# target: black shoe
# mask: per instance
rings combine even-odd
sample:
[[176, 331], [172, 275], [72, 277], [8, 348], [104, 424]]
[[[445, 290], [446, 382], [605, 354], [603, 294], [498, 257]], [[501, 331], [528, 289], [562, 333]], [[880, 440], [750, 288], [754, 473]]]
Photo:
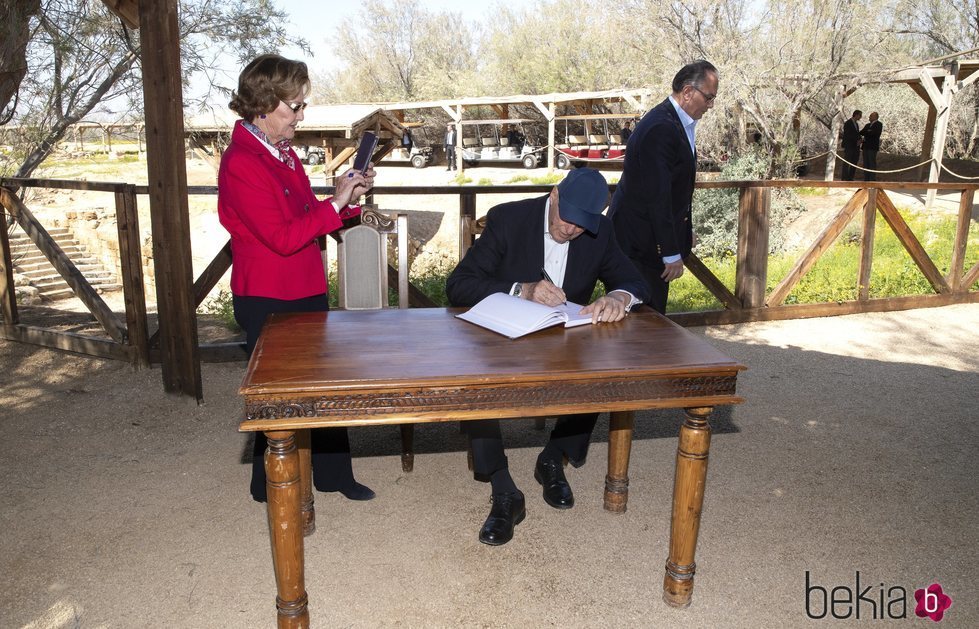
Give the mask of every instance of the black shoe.
[[557, 509], [569, 509], [573, 507], [574, 503], [573, 493], [566, 479], [561, 462], [538, 458], [535, 468], [535, 479], [542, 485], [544, 502]]
[[489, 515], [479, 533], [479, 542], [490, 545], [503, 545], [512, 539], [515, 526], [521, 522], [526, 517], [525, 498], [520, 491], [516, 492], [492, 495], [493, 506]]
[[365, 501], [372, 500], [376, 495], [374, 491], [362, 484], [353, 481], [351, 485], [338, 490], [343, 496], [350, 500], [357, 501]]

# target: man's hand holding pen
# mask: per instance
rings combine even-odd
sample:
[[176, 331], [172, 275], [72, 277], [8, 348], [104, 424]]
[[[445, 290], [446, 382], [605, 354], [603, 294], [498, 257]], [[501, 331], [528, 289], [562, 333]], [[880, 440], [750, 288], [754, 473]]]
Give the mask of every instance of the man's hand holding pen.
[[555, 285], [543, 268], [541, 270], [542, 280], [537, 282], [527, 283], [523, 283], [522, 288], [521, 296], [531, 301], [550, 306], [555, 306], [563, 304], [567, 302], [567, 298], [563, 290]]

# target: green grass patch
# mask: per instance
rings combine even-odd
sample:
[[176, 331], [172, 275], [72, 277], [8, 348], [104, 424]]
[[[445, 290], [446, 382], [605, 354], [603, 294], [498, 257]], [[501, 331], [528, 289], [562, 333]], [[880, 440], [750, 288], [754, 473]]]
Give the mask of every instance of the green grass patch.
[[536, 185], [548, 185], [555, 184], [563, 180], [564, 176], [563, 174], [554, 173], [550, 173], [545, 175], [531, 178], [530, 182]]
[[[786, 298], [785, 304], [804, 304], [851, 301], [857, 299], [857, 286], [860, 255], [860, 237], [851, 224], [838, 241], [826, 251]], [[878, 216], [869, 292], [870, 298], [880, 298], [934, 294], [934, 290], [888, 225]], [[937, 217], [902, 211], [902, 216], [943, 275], [948, 274], [957, 220], [953, 217]], [[722, 305], [688, 271], [671, 284], [668, 312], [681, 312], [720, 309]], [[800, 250], [770, 256], [769, 261], [767, 289], [768, 294], [789, 273], [804, 251]], [[729, 289], [734, 290], [736, 260], [732, 255], [721, 258], [703, 258], [704, 262]], [[967, 269], [979, 259], [979, 225], [972, 223], [965, 257]], [[978, 281], [972, 288], [979, 288]]]

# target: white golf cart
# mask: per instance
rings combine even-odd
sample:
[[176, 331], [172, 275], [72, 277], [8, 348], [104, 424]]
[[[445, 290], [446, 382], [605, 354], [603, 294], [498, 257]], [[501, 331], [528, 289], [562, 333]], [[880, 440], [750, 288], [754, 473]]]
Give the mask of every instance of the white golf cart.
[[[537, 147], [527, 140], [523, 130], [523, 124], [535, 122], [528, 119], [498, 119], [494, 120], [462, 120], [463, 129], [462, 138], [462, 158], [465, 166], [519, 164], [528, 169], [537, 168], [544, 160], [545, 147]], [[507, 132], [500, 134], [503, 127], [507, 127]]]

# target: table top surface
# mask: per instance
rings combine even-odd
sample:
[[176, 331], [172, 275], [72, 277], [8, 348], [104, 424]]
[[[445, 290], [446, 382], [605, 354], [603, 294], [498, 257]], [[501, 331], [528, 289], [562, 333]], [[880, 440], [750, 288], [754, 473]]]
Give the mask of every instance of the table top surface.
[[385, 309], [379, 310], [273, 315], [265, 326], [240, 389], [242, 396], [289, 395], [320, 395], [326, 392], [385, 390], [437, 385], [441, 386], [568, 381], [620, 376], [637, 377], [681, 375], [734, 375], [745, 367], [726, 357], [704, 340], [648, 309], [633, 313], [618, 323], [570, 327], [556, 326], [513, 340], [454, 317], [464, 309]]

